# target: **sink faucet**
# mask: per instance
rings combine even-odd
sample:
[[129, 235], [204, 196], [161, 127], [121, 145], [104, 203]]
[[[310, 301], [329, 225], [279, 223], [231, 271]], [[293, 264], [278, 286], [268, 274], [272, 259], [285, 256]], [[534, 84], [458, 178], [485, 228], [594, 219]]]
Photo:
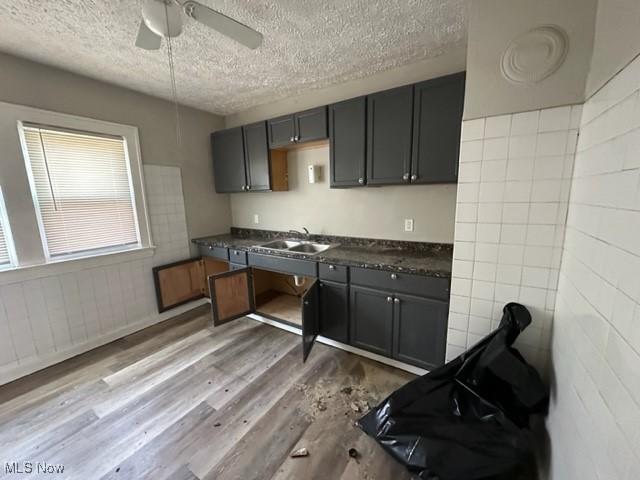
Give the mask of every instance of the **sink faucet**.
[[289, 233], [294, 233], [304, 238], [305, 236], [308, 240], [310, 234], [308, 229], [306, 227], [302, 227], [304, 231], [304, 233], [301, 232], [293, 229], [289, 230]]

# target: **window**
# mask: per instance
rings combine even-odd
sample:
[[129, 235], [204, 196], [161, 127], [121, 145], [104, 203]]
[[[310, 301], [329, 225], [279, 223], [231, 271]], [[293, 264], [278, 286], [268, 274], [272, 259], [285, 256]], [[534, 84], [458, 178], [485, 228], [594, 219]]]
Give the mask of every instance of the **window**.
[[66, 256], [82, 256], [103, 251], [122, 250], [141, 245], [125, 137], [108, 135], [23, 123], [21, 127], [23, 147], [46, 257], [54, 259]]
[[2, 193], [0, 190], [0, 270], [13, 266], [14, 260], [14, 256], [12, 240], [3, 199]]

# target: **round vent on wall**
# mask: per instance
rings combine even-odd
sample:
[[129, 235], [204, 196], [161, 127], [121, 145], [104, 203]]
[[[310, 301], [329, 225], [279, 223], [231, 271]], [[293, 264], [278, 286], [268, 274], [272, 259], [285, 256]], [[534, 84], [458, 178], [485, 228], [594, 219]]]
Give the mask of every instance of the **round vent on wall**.
[[502, 75], [511, 82], [521, 84], [531, 84], [538, 83], [552, 74], [561, 66], [566, 57], [568, 49], [568, 38], [564, 30], [557, 26], [541, 26], [527, 32], [513, 40], [503, 53], [501, 61], [501, 67]]

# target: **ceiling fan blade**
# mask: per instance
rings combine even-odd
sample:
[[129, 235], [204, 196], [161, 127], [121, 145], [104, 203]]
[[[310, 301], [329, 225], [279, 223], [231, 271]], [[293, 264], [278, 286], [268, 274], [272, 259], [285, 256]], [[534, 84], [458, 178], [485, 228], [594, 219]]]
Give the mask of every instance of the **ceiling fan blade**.
[[135, 45], [146, 50], [158, 50], [160, 47], [162, 38], [149, 29], [143, 19], [141, 21]]
[[251, 49], [256, 49], [262, 44], [263, 36], [262, 34], [247, 26], [223, 14], [209, 8], [195, 1], [186, 1], [183, 5], [186, 14], [190, 17], [216, 30], [226, 36], [246, 46]]

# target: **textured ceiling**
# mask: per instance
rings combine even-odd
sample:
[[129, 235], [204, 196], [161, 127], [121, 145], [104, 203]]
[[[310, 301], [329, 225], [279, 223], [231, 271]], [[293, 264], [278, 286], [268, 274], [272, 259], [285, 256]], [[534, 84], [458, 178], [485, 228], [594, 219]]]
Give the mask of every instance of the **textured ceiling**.
[[[354, 79], [442, 54], [450, 48], [462, 45], [467, 40], [464, 0], [199, 0], [203, 3], [264, 33], [263, 46], [252, 51], [185, 17], [186, 25], [181, 36], [173, 40], [178, 97], [181, 103], [224, 115], [298, 94], [309, 88], [318, 88]], [[150, 52], [135, 48], [134, 43], [140, 19], [140, 0], [1, 0], [0, 5], [0, 50], [160, 97], [172, 98], [165, 41], [161, 51]]]

